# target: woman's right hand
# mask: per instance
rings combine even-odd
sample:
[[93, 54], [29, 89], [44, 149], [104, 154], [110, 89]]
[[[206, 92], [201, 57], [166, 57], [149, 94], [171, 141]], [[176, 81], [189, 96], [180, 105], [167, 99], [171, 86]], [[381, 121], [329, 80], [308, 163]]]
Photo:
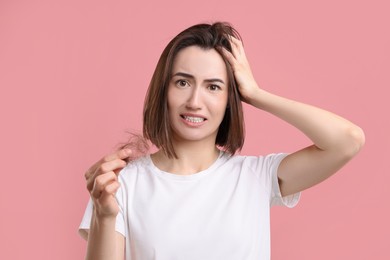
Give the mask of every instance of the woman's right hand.
[[115, 197], [115, 194], [120, 186], [118, 179], [118, 174], [127, 164], [124, 159], [128, 158], [131, 154], [131, 149], [122, 149], [112, 154], [107, 155], [90, 167], [85, 174], [85, 176], [87, 183], [87, 188], [93, 201], [94, 207], [94, 214], [99, 218], [111, 218], [116, 217], [119, 211], [119, 207]]

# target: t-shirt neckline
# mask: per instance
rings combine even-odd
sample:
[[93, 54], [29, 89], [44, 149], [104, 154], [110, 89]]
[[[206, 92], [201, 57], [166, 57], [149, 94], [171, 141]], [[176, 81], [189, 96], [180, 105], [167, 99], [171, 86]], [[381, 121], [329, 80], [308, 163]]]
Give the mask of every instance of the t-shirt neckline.
[[201, 178], [210, 174], [216, 168], [220, 165], [222, 164], [226, 157], [226, 153], [220, 150], [218, 158], [206, 169], [202, 171], [189, 175], [181, 175], [168, 172], [161, 170], [156, 166], [151, 158], [150, 153], [147, 157], [147, 159], [152, 168], [154, 173], [163, 178], [173, 180], [182, 181], [186, 181], [197, 180]]

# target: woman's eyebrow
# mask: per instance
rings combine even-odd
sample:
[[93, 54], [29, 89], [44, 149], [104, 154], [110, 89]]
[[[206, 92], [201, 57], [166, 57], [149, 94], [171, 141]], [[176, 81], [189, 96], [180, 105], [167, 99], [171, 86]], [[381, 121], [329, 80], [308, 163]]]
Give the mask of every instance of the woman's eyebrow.
[[[180, 76], [194, 80], [196, 78], [192, 75], [187, 73], [182, 72], [178, 72], [176, 73], [171, 77]], [[219, 82], [223, 84], [225, 84], [224, 81], [218, 78], [212, 78], [210, 79], [206, 79], [203, 81], [208, 82]]]

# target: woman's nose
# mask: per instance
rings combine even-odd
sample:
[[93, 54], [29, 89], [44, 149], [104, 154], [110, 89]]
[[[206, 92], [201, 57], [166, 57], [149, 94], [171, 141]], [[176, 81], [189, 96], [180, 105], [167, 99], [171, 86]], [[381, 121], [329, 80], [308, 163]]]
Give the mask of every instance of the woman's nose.
[[192, 91], [191, 91], [187, 101], [187, 108], [192, 109], [196, 109], [196, 110], [201, 108], [201, 93], [200, 88], [196, 87], [197, 88], [193, 88]]

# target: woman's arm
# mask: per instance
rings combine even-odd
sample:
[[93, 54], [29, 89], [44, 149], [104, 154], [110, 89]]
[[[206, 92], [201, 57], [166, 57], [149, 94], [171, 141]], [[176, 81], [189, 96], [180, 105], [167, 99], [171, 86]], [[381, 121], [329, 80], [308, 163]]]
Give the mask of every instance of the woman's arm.
[[365, 137], [362, 129], [347, 120], [329, 112], [316, 107], [291, 100], [269, 93], [259, 88], [252, 75], [241, 41], [232, 38], [231, 42], [232, 44], [233, 54], [224, 49], [221, 50], [232, 66], [242, 99], [249, 104], [268, 112], [278, 117], [296, 127], [312, 140], [314, 144], [293, 153], [284, 158], [279, 167], [278, 172], [278, 177], [282, 196], [286, 196], [301, 191], [319, 183], [329, 177], [349, 161], [352, 157], [358, 153], [365, 141]]
[[95, 214], [93, 214], [88, 239], [87, 253], [85, 259], [101, 260], [105, 259], [124, 260], [124, 249], [125, 239], [122, 234], [115, 231], [115, 218], [111, 219], [98, 219]]
[[279, 167], [278, 172], [278, 176], [281, 192], [283, 196], [290, 195], [316, 185], [329, 177], [344, 165], [354, 156], [358, 153], [364, 143], [364, 133], [360, 128], [347, 120], [329, 112], [312, 106], [277, 96], [259, 89], [248, 99], [248, 103], [258, 108], [273, 114], [278, 117], [296, 127], [312, 140], [314, 144], [291, 154], [284, 158]]

